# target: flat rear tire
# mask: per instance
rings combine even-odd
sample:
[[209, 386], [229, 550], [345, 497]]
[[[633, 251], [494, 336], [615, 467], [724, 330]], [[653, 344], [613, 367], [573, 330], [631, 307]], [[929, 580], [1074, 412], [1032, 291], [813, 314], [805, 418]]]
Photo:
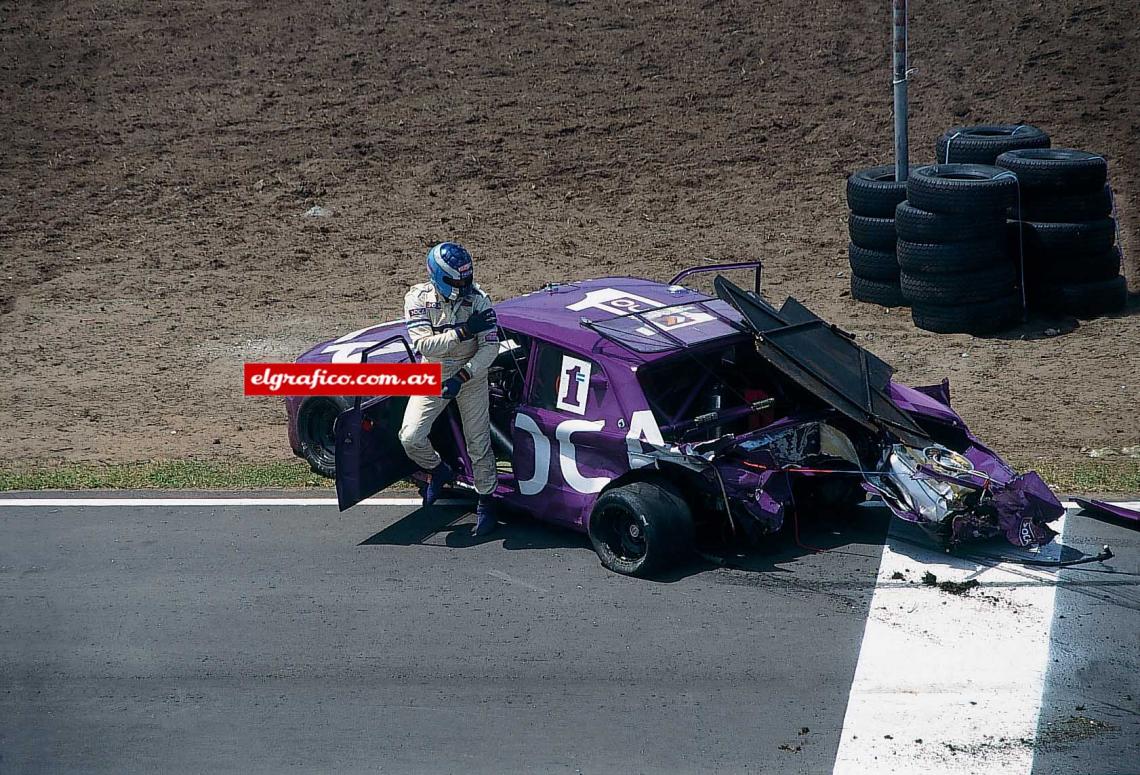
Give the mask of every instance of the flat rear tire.
[[693, 551], [694, 534], [691, 510], [683, 498], [667, 487], [650, 481], [642, 481], [619, 486], [605, 492], [598, 499], [591, 514], [588, 529], [590, 540], [603, 566], [612, 571], [624, 575], [651, 578], [677, 565]]

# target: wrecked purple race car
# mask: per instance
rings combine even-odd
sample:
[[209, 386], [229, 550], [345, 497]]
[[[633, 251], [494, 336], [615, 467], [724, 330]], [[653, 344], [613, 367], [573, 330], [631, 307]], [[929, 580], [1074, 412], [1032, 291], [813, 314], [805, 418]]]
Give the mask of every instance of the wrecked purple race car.
[[[948, 384], [913, 388], [891, 381], [893, 369], [791, 297], [777, 310], [759, 296], [759, 263], [692, 267], [665, 284], [626, 276], [560, 284], [496, 304], [501, 350], [490, 372], [492, 439], [498, 470], [497, 498], [505, 508], [587, 533], [604, 566], [619, 573], [645, 576], [658, 573], [693, 550], [699, 536], [750, 544], [779, 531], [790, 518], [812, 512], [841, 513], [873, 493], [899, 518], [921, 525], [947, 545], [1002, 535], [1018, 547], [1044, 544], [1055, 535], [1046, 524], [1064, 513], [1060, 504], [1036, 473], [1018, 474], [973, 435], [950, 406]], [[400, 480], [409, 479], [423, 487], [424, 476], [405, 455], [397, 436], [406, 398], [379, 397], [362, 400], [288, 399], [292, 447], [322, 472], [335, 473], [340, 508], [345, 509]], [[399, 320], [317, 345], [299, 361], [407, 361], [415, 358]], [[459, 473], [458, 487], [470, 487], [471, 474], [457, 412], [451, 407], [432, 428], [433, 443]], [[680, 284], [698, 272], [755, 268], [755, 291], [746, 291], [717, 275], [716, 299]]]

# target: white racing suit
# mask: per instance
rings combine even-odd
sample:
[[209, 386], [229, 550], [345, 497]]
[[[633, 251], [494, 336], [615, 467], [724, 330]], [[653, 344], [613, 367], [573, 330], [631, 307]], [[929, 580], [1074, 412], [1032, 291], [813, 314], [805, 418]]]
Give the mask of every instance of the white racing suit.
[[[453, 302], [440, 299], [431, 283], [414, 285], [405, 298], [405, 321], [413, 349], [427, 362], [442, 364], [442, 377], [444, 382], [464, 368], [470, 376], [456, 397], [476, 490], [481, 495], [492, 494], [496, 483], [496, 470], [490, 436], [488, 370], [498, 353], [498, 337], [496, 327], [462, 341], [456, 328], [473, 314], [493, 307], [489, 298], [476, 284], [472, 293]], [[434, 422], [450, 403], [439, 396], [412, 396], [407, 404], [399, 436], [408, 457], [424, 470], [434, 469], [441, 461], [440, 455], [431, 445], [428, 436]]]

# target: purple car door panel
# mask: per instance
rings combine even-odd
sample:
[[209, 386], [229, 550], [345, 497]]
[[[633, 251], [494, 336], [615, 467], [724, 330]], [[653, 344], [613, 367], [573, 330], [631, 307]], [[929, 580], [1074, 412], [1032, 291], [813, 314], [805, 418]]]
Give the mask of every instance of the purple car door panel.
[[336, 448], [336, 485], [339, 509], [343, 511], [411, 474], [415, 469], [414, 463], [408, 459], [398, 438], [398, 431], [408, 399], [396, 397], [381, 397], [349, 408], [338, 416], [335, 426]]

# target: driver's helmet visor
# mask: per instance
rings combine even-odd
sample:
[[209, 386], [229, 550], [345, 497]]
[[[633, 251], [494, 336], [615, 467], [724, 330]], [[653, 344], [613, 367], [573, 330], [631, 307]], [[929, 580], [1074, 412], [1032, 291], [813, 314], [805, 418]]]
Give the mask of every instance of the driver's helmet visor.
[[473, 276], [469, 275], [459, 278], [452, 278], [445, 275], [441, 279], [443, 283], [459, 290], [460, 295], [466, 295], [470, 294], [473, 288]]

